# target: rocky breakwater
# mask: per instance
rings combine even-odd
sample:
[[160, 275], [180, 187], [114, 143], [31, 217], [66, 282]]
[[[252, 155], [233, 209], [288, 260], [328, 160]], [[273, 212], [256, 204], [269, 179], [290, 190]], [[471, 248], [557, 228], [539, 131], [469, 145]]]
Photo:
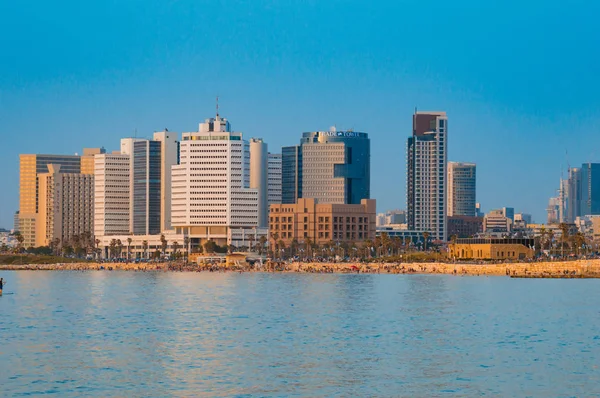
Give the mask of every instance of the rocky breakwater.
[[148, 271], [161, 270], [164, 268], [164, 264], [146, 264], [124, 263], [102, 263], [84, 262], [82, 263], [66, 263], [46, 264], [0, 265], [0, 270], [26, 270], [49, 271], [73, 271], [96, 270], [105, 270]]
[[454, 263], [292, 263], [287, 267], [289, 271], [296, 272], [321, 273], [379, 273], [402, 274], [442, 274], [479, 276], [477, 275], [518, 277], [529, 278], [600, 278], [600, 259], [588, 260], [545, 262], [509, 263], [468, 264]]

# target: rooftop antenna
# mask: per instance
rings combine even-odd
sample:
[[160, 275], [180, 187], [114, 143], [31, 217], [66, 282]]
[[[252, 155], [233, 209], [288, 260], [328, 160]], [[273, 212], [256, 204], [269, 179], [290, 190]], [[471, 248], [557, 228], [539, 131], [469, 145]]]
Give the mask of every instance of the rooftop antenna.
[[135, 128], [134, 131], [134, 138], [137, 138], [137, 128]]
[[219, 96], [216, 96], [216, 115], [218, 119], [219, 115], [219, 105], [218, 100], [219, 102]]

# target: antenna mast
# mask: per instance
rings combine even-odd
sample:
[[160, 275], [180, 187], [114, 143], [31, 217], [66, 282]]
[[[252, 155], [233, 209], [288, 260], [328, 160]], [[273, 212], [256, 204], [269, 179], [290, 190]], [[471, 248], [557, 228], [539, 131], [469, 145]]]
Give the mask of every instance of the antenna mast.
[[219, 114], [219, 105], [218, 100], [219, 102], [219, 96], [216, 96], [216, 115], [218, 118]]

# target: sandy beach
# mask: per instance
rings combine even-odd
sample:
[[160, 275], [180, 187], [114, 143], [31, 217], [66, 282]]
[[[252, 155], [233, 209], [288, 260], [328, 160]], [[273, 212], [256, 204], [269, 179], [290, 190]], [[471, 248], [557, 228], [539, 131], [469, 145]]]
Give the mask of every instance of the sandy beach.
[[201, 271], [269, 272], [322, 273], [358, 273], [399, 274], [441, 274], [471, 276], [497, 276], [559, 278], [593, 278], [600, 277], [600, 258], [591, 260], [584, 260], [553, 262], [510, 263], [478, 264], [444, 263], [440, 262], [420, 263], [331, 263], [309, 262], [279, 263], [268, 263], [261, 267], [227, 268], [220, 266], [199, 266], [192, 264], [185, 265], [172, 263], [75, 263], [51, 264], [0, 265], [0, 270], [76, 271], [90, 270], [141, 271], [183, 271], [196, 272]]

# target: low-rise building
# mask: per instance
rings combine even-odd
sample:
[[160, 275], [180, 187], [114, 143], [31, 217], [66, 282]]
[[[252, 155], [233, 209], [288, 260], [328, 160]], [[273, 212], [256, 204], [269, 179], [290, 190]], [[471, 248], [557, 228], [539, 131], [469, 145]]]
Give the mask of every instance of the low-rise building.
[[[510, 233], [512, 229], [513, 221], [504, 209], [500, 210], [493, 210], [488, 213], [484, 218], [483, 227], [483, 231], [487, 234], [495, 234]], [[514, 214], [511, 216], [514, 217]]]
[[468, 238], [466, 239], [457, 239], [456, 242], [449, 245], [449, 257], [456, 259], [471, 259], [494, 260], [521, 260], [533, 257], [535, 253], [534, 248], [534, 239], [513, 239], [491, 238]]
[[360, 204], [346, 204], [318, 203], [316, 199], [302, 198], [295, 204], [275, 204], [270, 206], [269, 238], [271, 242], [281, 240], [287, 245], [295, 239], [298, 243], [303, 244], [308, 239], [313, 243], [320, 244], [331, 242], [361, 242], [375, 239], [376, 229], [376, 201], [372, 199], [363, 199]]
[[483, 231], [483, 217], [467, 216], [448, 216], [448, 234], [451, 239], [454, 235], [458, 238], [469, 238], [475, 236]]

